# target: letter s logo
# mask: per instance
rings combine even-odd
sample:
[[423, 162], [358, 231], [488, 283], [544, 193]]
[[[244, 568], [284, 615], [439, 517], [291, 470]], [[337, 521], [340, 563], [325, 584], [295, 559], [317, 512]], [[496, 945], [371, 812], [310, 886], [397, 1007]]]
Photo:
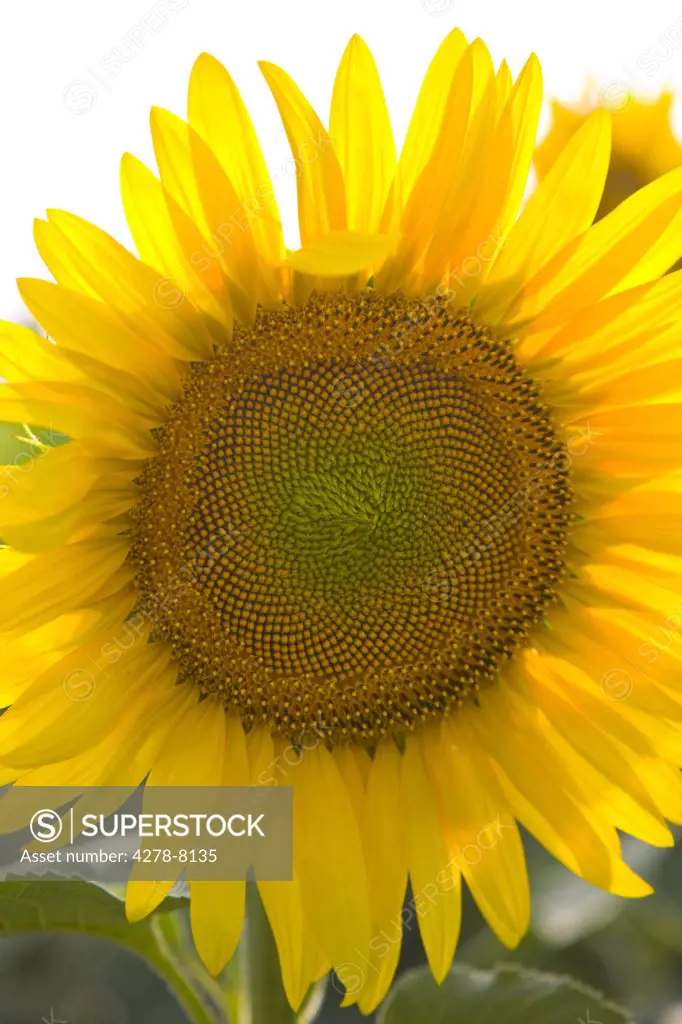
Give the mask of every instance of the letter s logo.
[[63, 823], [59, 814], [56, 810], [44, 809], [35, 813], [31, 819], [30, 824], [30, 830], [35, 840], [44, 843], [49, 843], [58, 839], [61, 834], [63, 827]]

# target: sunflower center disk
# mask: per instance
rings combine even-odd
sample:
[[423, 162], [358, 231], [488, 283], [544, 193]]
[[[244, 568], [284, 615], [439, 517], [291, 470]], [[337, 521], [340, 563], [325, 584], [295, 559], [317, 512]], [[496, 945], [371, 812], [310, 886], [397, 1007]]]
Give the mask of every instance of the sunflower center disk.
[[465, 700], [495, 676], [503, 659], [528, 640], [529, 630], [541, 620], [562, 572], [571, 497], [567, 463], [537, 389], [516, 362], [508, 345], [436, 300], [420, 303], [372, 296], [319, 296], [299, 309], [260, 314], [254, 330], [237, 332], [231, 348], [192, 370], [183, 396], [160, 435], [160, 451], [144, 474], [132, 556], [137, 563], [141, 608], [154, 619], [158, 634], [171, 640], [185, 680], [240, 712], [247, 724], [261, 721], [294, 740], [310, 727], [327, 732], [334, 743], [398, 733]]

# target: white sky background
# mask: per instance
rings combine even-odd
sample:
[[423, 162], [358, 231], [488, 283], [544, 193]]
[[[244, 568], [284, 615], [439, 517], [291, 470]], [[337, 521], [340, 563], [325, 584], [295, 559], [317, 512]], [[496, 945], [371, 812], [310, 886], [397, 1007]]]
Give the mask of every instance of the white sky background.
[[[371, 47], [381, 72], [398, 143], [402, 140], [423, 73], [441, 38], [456, 25], [471, 39], [480, 34], [498, 63], [505, 57], [516, 75], [531, 51], [537, 52], [543, 66], [546, 94], [572, 100], [580, 96], [587, 74], [612, 85], [616, 99], [627, 88], [640, 95], [656, 94], [667, 86], [682, 89], [682, 0], [569, 0], [564, 4], [545, 0], [273, 0], [111, 0], [1, 0], [0, 118], [2, 145], [0, 161], [0, 318], [11, 319], [23, 316], [14, 278], [21, 276], [49, 276], [33, 247], [32, 221], [48, 207], [65, 208], [97, 223], [127, 245], [131, 245], [118, 194], [119, 157], [127, 149], [154, 167], [148, 124], [149, 107], [160, 104], [184, 116], [188, 75], [196, 55], [206, 49], [228, 66], [250, 109], [278, 190], [288, 244], [297, 245], [295, 175], [287, 168], [288, 146], [272, 99], [256, 65], [259, 58], [279, 63], [294, 77], [326, 124], [335, 67], [350, 36], [357, 31]], [[682, 136], [682, 101], [675, 106], [675, 123]]]

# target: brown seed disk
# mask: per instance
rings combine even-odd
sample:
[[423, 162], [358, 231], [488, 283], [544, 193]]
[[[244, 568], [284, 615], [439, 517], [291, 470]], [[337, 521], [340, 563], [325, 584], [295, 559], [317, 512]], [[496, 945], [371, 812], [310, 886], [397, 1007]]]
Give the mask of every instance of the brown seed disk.
[[137, 564], [141, 608], [154, 617], [157, 634], [171, 640], [184, 679], [239, 712], [247, 726], [260, 722], [292, 739], [313, 728], [339, 743], [397, 735], [476, 696], [476, 690], [495, 679], [502, 662], [524, 644], [552, 601], [562, 572], [570, 515], [571, 491], [568, 464], [535, 384], [520, 367], [509, 345], [436, 299], [420, 302], [370, 292], [360, 295], [318, 295], [299, 308], [259, 313], [254, 330], [238, 329], [230, 346], [189, 373], [184, 394], [159, 436], [160, 452], [141, 477], [132, 558]]

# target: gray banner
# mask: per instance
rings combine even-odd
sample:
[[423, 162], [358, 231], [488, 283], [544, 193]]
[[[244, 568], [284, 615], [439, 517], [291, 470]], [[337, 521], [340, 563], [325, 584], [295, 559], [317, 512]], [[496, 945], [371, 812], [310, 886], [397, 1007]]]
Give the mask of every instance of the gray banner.
[[135, 789], [116, 787], [11, 787], [0, 796], [0, 877], [45, 875], [105, 882], [126, 882], [131, 879], [170, 883], [178, 881], [227, 881], [254, 877], [260, 880], [292, 880], [293, 809], [291, 788], [275, 786], [221, 787], [142, 787]]

